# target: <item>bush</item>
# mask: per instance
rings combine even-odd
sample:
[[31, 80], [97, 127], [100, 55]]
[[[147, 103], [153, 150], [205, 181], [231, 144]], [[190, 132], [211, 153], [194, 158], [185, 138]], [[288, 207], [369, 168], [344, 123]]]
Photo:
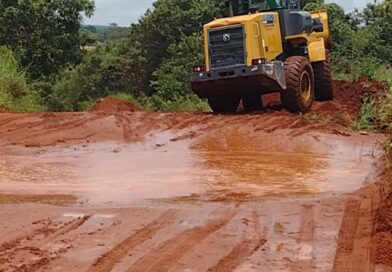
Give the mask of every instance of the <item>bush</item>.
[[158, 95], [152, 96], [147, 102], [147, 108], [158, 111], [209, 111], [210, 109], [208, 103], [200, 99], [194, 94], [190, 94], [185, 96], [179, 96], [173, 99], [166, 100]]
[[110, 96], [121, 100], [130, 102], [130, 103], [139, 108], [144, 108], [144, 107], [141, 102], [132, 95], [127, 93], [122, 92], [118, 93], [117, 93]]
[[28, 84], [26, 79], [24, 73], [19, 70], [18, 63], [12, 52], [8, 49], [4, 47], [0, 47], [0, 107], [17, 112], [32, 112], [45, 110], [38, 96]]
[[192, 67], [203, 63], [202, 44], [202, 40], [200, 35], [193, 35], [191, 36], [184, 36], [178, 44], [174, 44], [169, 47], [169, 55], [167, 59], [165, 59], [160, 67], [154, 74], [157, 79], [151, 82], [151, 86], [156, 91], [152, 98], [153, 107], [157, 110], [165, 111], [168, 110], [203, 110], [208, 109], [208, 105], [192, 93], [190, 81], [190, 74], [192, 70]]
[[79, 111], [85, 109], [84, 105], [103, 97], [120, 92], [130, 94], [137, 94], [136, 89], [140, 78], [134, 77], [138, 73], [140, 64], [143, 60], [137, 57], [131, 58], [122, 54], [120, 44], [108, 44], [110, 45], [100, 46], [94, 50], [89, 52], [81, 64], [72, 69], [65, 69], [59, 76], [57, 81], [53, 87], [53, 95], [50, 104], [50, 108], [54, 111]]

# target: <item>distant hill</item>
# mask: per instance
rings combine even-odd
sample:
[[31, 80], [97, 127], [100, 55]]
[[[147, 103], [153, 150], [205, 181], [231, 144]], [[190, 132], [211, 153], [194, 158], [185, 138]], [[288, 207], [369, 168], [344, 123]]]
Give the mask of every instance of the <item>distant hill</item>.
[[130, 27], [122, 27], [118, 26], [115, 24], [111, 24], [109, 25], [82, 25], [82, 26], [81, 30], [89, 32], [95, 34], [98, 42], [109, 42], [122, 40], [126, 38], [129, 32]]

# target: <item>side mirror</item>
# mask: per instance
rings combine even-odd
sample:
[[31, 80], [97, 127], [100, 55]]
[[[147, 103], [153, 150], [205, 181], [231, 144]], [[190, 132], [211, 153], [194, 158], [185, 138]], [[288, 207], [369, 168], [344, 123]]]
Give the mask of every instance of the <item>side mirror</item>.
[[312, 24], [312, 30], [315, 32], [319, 33], [324, 31], [324, 29], [322, 21], [319, 19], [313, 19]]

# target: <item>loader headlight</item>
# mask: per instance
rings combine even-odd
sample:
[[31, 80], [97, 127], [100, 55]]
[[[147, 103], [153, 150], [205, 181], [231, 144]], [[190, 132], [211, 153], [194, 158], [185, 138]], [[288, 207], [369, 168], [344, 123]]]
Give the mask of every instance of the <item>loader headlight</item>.
[[194, 73], [198, 73], [205, 72], [205, 66], [195, 66], [194, 68], [193, 66], [193, 71]]
[[264, 58], [261, 58], [257, 59], [253, 59], [252, 61], [252, 65], [261, 65], [266, 63], [266, 59]]

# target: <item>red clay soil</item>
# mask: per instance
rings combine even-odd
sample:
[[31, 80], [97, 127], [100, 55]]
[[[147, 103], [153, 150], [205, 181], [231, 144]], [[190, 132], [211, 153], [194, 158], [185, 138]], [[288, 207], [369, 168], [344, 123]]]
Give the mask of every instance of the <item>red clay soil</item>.
[[310, 122], [299, 116], [291, 114], [280, 108], [279, 94], [267, 95], [264, 101], [267, 108], [265, 113], [223, 115], [216, 115], [208, 113], [157, 113], [141, 111], [131, 103], [110, 97], [100, 100], [89, 113], [47, 113], [27, 114], [3, 113], [0, 117], [0, 140], [3, 145], [9, 144], [31, 146], [44, 146], [68, 144], [76, 144], [106, 141], [134, 142], [143, 139], [145, 135], [152, 131], [159, 130], [175, 130], [195, 126], [196, 128], [181, 136], [177, 139], [193, 138], [215, 129], [227, 126], [228, 121], [234, 127], [241, 129], [244, 125], [255, 132], [259, 131], [272, 132], [279, 129], [290, 129], [293, 134], [298, 135], [320, 129], [331, 133], [348, 136], [351, 132], [346, 128], [356, 117], [360, 109], [361, 101], [360, 95], [381, 92], [382, 88], [377, 82], [363, 80], [354, 83], [352, 88], [346, 81], [336, 81], [334, 84], [336, 96], [335, 100], [330, 102], [315, 103], [312, 111], [324, 116], [322, 122]]
[[[196, 168], [198, 178], [205, 168], [211, 170], [211, 184], [207, 178], [201, 184], [206, 184], [213, 201], [205, 201], [196, 194], [190, 194], [195, 200], [174, 199], [168, 202], [137, 202], [136, 206], [112, 206], [104, 199], [95, 206], [83, 198], [77, 206], [53, 206], [36, 203], [2, 204], [0, 208], [0, 224], [0, 271], [218, 271], [312, 271], [363, 272], [374, 271], [377, 264], [392, 268], [392, 198], [389, 182], [391, 175], [379, 178], [385, 182], [381, 185], [373, 183], [373, 174], [369, 174], [368, 186], [358, 192], [349, 190], [347, 194], [335, 193], [322, 178], [337, 174], [347, 179], [359, 165], [350, 169], [351, 157], [361, 157], [361, 163], [372, 166], [376, 142], [384, 138], [380, 135], [361, 135], [334, 123], [310, 122], [301, 116], [291, 114], [279, 108], [279, 95], [273, 95], [263, 101], [270, 106], [262, 113], [222, 115], [207, 113], [165, 113], [143, 112], [130, 103], [113, 98], [102, 99], [90, 112], [72, 113], [0, 114], [0, 181], [0, 198], [9, 199], [9, 192], [16, 195], [29, 193], [27, 184], [42, 194], [89, 193], [92, 200], [102, 189], [115, 203], [117, 190], [107, 190], [106, 181], [114, 188], [123, 184], [116, 177], [138, 171], [137, 167], [130, 168], [132, 158], [140, 163], [140, 172], [155, 162], [159, 165], [150, 176], [163, 181], [171, 178], [164, 173], [173, 168], [166, 162], [185, 155], [190, 156], [195, 160], [185, 161], [182, 173], [189, 175], [188, 165]], [[384, 90], [381, 84], [365, 79], [356, 82], [334, 81], [335, 101], [314, 104], [313, 112], [325, 116], [343, 115], [352, 120], [359, 112], [363, 97], [376, 94]], [[258, 185], [274, 185], [287, 165], [290, 176], [299, 176], [294, 188], [309, 192], [308, 187], [301, 189], [308, 175], [312, 176], [311, 182], [327, 186], [331, 192], [300, 197], [285, 195], [269, 199], [252, 195], [258, 184], [242, 182], [242, 174], [253, 181], [263, 181]], [[106, 164], [109, 158], [114, 159], [120, 170], [108, 178], [103, 179], [101, 165]], [[143, 192], [133, 188], [133, 179], [129, 177], [126, 181], [126, 194]], [[272, 183], [268, 183], [267, 175], [259, 176], [256, 165], [262, 166], [271, 173]], [[225, 188], [224, 174], [231, 180], [238, 180], [228, 192]], [[137, 142], [143, 146], [127, 151], [126, 145]], [[263, 156], [265, 150], [273, 150], [267, 160]], [[77, 152], [86, 152], [87, 157], [77, 158]], [[89, 184], [93, 175], [100, 183]], [[338, 172], [338, 164], [344, 166], [344, 171]], [[121, 158], [125, 158], [125, 167], [121, 167]], [[328, 149], [338, 152], [330, 156]], [[133, 178], [137, 182], [144, 174]], [[85, 177], [86, 183], [77, 183]], [[175, 164], [175, 169], [182, 169], [180, 165]], [[176, 190], [171, 183], [169, 190]], [[112, 141], [120, 144], [112, 147]], [[211, 191], [217, 185], [219, 190]], [[275, 165], [272, 158], [280, 163]]]
[[380, 189], [380, 194], [383, 200], [383, 201], [380, 207], [377, 211], [375, 218], [374, 233], [373, 232], [372, 243], [375, 248], [375, 260], [376, 264], [385, 266], [392, 267], [392, 199], [391, 172], [387, 171], [384, 175], [386, 180], [381, 184]]
[[360, 113], [361, 107], [363, 103], [367, 98], [371, 98], [376, 97], [385, 92], [386, 87], [381, 83], [377, 81], [372, 80], [368, 78], [360, 78], [354, 82], [350, 82], [342, 80], [337, 80], [333, 82], [334, 94], [334, 100], [332, 101], [321, 103], [315, 103], [313, 110], [318, 112], [325, 113], [334, 113], [339, 112], [347, 114], [351, 117], [355, 117]]
[[141, 110], [135, 106], [131, 103], [130, 102], [111, 97], [107, 97], [98, 101], [96, 104], [90, 111], [95, 112], [135, 112]]
[[366, 78], [361, 78], [353, 82], [344, 81], [342, 80], [333, 82], [334, 94], [334, 100], [325, 102], [316, 102], [313, 104], [312, 111], [321, 115], [324, 122], [331, 124], [340, 125], [344, 127], [349, 127], [353, 121], [357, 119], [364, 101], [369, 98], [377, 100], [383, 93], [385, 93], [386, 88], [382, 83]]
[[388, 208], [388, 214], [382, 214], [379, 222], [378, 223], [378, 227], [375, 234], [373, 236], [373, 243], [376, 247], [376, 255], [375, 260], [376, 264], [380, 265], [384, 265], [392, 267], [392, 224], [391, 207]]
[[[337, 113], [345, 115], [351, 119], [357, 117], [361, 109], [361, 107], [365, 99], [376, 97], [386, 91], [386, 87], [383, 83], [364, 77], [362, 77], [353, 82], [349, 82], [344, 80], [337, 80], [333, 81], [334, 97], [334, 101], [322, 102], [315, 102], [311, 111], [323, 114], [332, 114], [336, 115]], [[268, 109], [272, 109], [281, 110], [280, 99], [279, 94], [276, 93], [263, 96], [264, 106]]]
[[334, 96], [335, 94], [334, 106], [329, 109], [327, 108], [323, 109], [326, 111], [330, 110], [334, 111], [337, 107], [341, 111], [347, 112], [352, 116], [357, 116], [365, 99], [369, 98], [376, 97], [382, 93], [385, 92], [386, 86], [379, 82], [374, 80], [369, 79], [364, 77], [357, 80], [353, 82], [342, 81], [334, 81]]

